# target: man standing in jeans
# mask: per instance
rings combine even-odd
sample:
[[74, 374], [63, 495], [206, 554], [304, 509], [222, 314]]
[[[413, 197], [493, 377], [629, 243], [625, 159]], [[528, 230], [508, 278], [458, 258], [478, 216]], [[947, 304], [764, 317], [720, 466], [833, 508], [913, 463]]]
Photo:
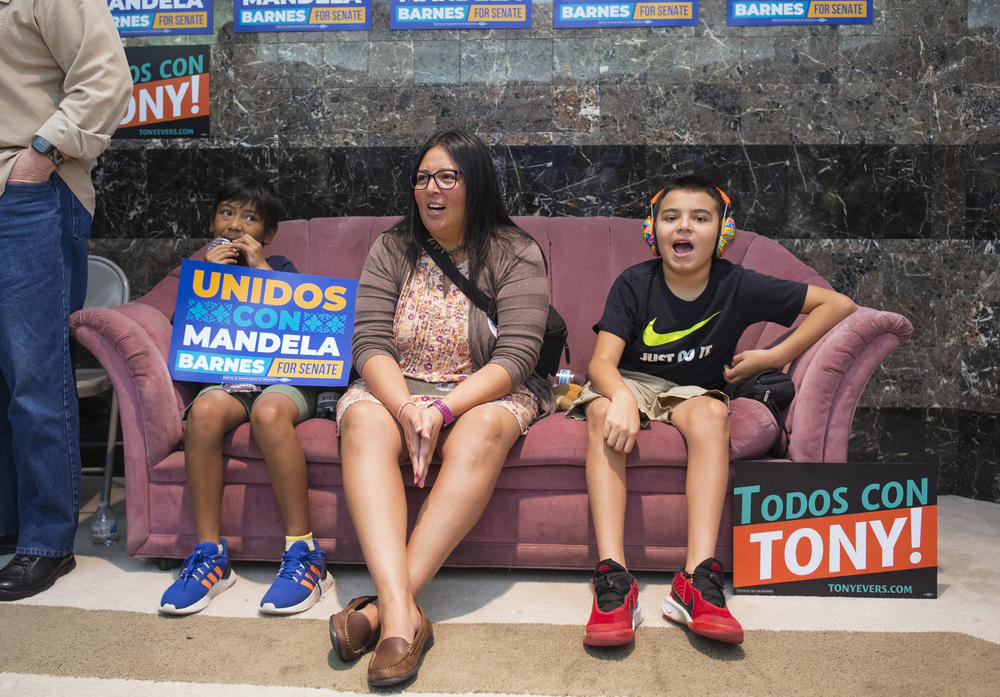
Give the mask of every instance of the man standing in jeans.
[[97, 156], [104, 151], [127, 106], [133, 85], [122, 45], [105, 0], [0, 0], [0, 229], [0, 554], [16, 553], [0, 573], [0, 600], [14, 600], [38, 594], [74, 567], [73, 546], [79, 512], [80, 482], [79, 417], [68, 326], [69, 314], [82, 307], [86, 293], [87, 247], [96, 196], [89, 176]]

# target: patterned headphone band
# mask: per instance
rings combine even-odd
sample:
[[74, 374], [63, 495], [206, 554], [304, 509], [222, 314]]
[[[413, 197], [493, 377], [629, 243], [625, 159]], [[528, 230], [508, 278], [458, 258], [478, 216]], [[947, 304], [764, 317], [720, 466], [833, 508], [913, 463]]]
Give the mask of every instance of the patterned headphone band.
[[[720, 257], [735, 238], [736, 233], [735, 222], [728, 214], [732, 203], [728, 195], [720, 187], [715, 187], [719, 194], [724, 206], [721, 222], [716, 244], [715, 257]], [[655, 235], [655, 225], [654, 220], [656, 204], [663, 194], [665, 187], [653, 196], [650, 201], [650, 213], [644, 222], [642, 235], [654, 256], [659, 256], [656, 244]]]

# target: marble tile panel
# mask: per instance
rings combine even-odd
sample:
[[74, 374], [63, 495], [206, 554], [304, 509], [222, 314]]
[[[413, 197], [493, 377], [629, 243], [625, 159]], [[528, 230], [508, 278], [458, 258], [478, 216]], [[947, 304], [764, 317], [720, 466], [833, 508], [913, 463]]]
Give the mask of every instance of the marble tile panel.
[[816, 83], [820, 78], [826, 79], [824, 73], [838, 62], [838, 38], [834, 36], [782, 36], [748, 36], [742, 38], [741, 52], [736, 69], [738, 78], [748, 83], [799, 85]]
[[993, 0], [968, 0], [968, 26], [971, 29], [986, 28], [1000, 28], [1000, 6]]
[[953, 494], [993, 501], [997, 501], [1000, 496], [997, 434], [999, 424], [996, 413], [985, 413], [962, 409], [928, 409], [926, 431], [927, 451], [938, 459], [938, 494]]
[[932, 233], [926, 224], [933, 185], [933, 170], [929, 147], [857, 146], [818, 146], [795, 146], [793, 150], [795, 169], [789, 181], [790, 214], [787, 222], [790, 236], [827, 238], [838, 237], [884, 239], [918, 236]]
[[674, 36], [668, 37], [658, 37], [652, 36], [647, 40], [648, 56], [646, 78], [651, 85], [688, 84], [697, 77], [695, 61], [695, 50], [698, 40], [693, 37]]
[[[238, 146], [233, 148], [232, 169], [232, 175], [249, 174], [256, 174], [274, 182], [277, 188], [277, 179], [283, 165], [280, 148], [272, 146], [266, 146], [244, 147]], [[278, 194], [283, 194], [279, 187]]]
[[[705, 37], [713, 40], [731, 36], [741, 37], [748, 27], [734, 26], [729, 26], [726, 21], [726, 0], [699, 0], [698, 24], [694, 29], [694, 35], [700, 38]], [[689, 28], [669, 27], [670, 31], [689, 30]]]
[[882, 0], [873, 4], [877, 6], [881, 4], [886, 8], [887, 31], [916, 35], [931, 33], [950, 35], [959, 35], [965, 33], [967, 26], [967, 14], [968, 0]]
[[936, 146], [931, 149], [932, 166], [931, 191], [931, 205], [928, 222], [928, 236], [940, 239], [974, 239], [974, 235], [967, 229], [966, 186], [969, 159], [967, 149], [956, 146]]
[[[895, 408], [865, 411], [859, 410], [855, 417], [852, 427], [848, 461], [855, 461], [929, 463], [938, 463], [938, 458], [928, 452], [926, 447], [927, 437], [926, 410], [920, 409]], [[865, 447], [860, 449], [862, 442]]]
[[701, 37], [694, 44], [694, 70], [693, 79], [703, 83], [715, 83], [730, 86], [739, 82], [742, 78], [739, 68], [742, 55], [742, 37], [737, 34], [725, 34]]
[[371, 57], [369, 67], [369, 76], [371, 84], [383, 87], [412, 85], [414, 76], [414, 48], [412, 42], [392, 41], [380, 41], [371, 43]]
[[560, 130], [576, 133], [589, 132], [597, 134], [599, 130], [600, 120], [600, 105], [599, 94], [596, 86], [580, 85], [553, 86], [554, 112], [554, 128]]
[[[688, 127], [688, 132], [695, 138], [686, 142], [712, 144], [727, 144], [738, 142], [738, 133], [742, 126], [743, 112], [742, 90], [737, 85], [695, 82], [688, 91], [683, 88], [674, 92], [671, 106], [684, 120]], [[656, 129], [656, 122], [650, 119], [650, 129]], [[668, 110], [656, 114], [667, 114]]]
[[881, 83], [851, 83], [838, 85], [837, 98], [836, 123], [842, 134], [842, 143], [891, 143], [908, 144], [948, 142], [948, 135], [961, 132], [960, 109], [961, 100], [948, 90], [940, 93], [933, 89], [913, 90], [911, 83], [904, 81]]
[[553, 83], [557, 84], [583, 82], [590, 83], [596, 83], [600, 75], [601, 56], [598, 51], [594, 50], [594, 37], [581, 36], [574, 30], [557, 30], [553, 43]]
[[279, 74], [282, 84], [291, 88], [310, 88], [322, 85], [329, 85], [335, 71], [329, 69], [324, 60], [324, 43], [307, 43], [302, 40], [294, 43], [281, 43], [278, 47]]
[[280, 116], [282, 105], [287, 102], [291, 90], [283, 88], [257, 86], [242, 81], [223, 86], [212, 85], [212, 102], [211, 127], [217, 138], [222, 139], [229, 143], [237, 143], [251, 145], [277, 145], [277, 135], [281, 121]]
[[91, 177], [97, 194], [96, 207], [91, 228], [91, 239], [129, 237], [134, 236], [133, 225], [146, 203], [146, 160], [145, 151], [140, 149], [127, 149], [122, 146], [123, 141], [112, 141], [112, 146], [100, 157]]
[[415, 85], [427, 84], [434, 85], [438, 84], [449, 85], [457, 84], [460, 80], [461, 52], [461, 46], [459, 40], [443, 40], [437, 41], [413, 41], [413, 81]]
[[463, 41], [461, 45], [461, 84], [466, 85], [474, 84], [497, 85], [505, 84], [508, 78], [510, 68], [506, 41], [493, 39], [495, 40]]
[[373, 47], [380, 44], [367, 42], [332, 42], [323, 44], [322, 49], [323, 78], [322, 83], [327, 86], [334, 87], [342, 87], [372, 84], [372, 79], [370, 75], [370, 68], [373, 64]]
[[959, 142], [978, 144], [995, 143], [1000, 142], [1000, 86], [994, 85], [984, 86], [974, 85], [967, 85], [967, 94], [962, 112], [962, 125], [964, 129], [964, 137]]
[[861, 409], [856, 413], [852, 430], [848, 457], [849, 461], [934, 463], [938, 465], [938, 495], [952, 494], [1000, 502], [996, 433], [998, 429], [997, 415], [960, 409], [925, 409], [911, 408], [889, 409]]
[[506, 43], [509, 69], [507, 80], [513, 83], [544, 84], [551, 84], [553, 77], [553, 43], [551, 39], [539, 39], [509, 39]]
[[965, 234], [968, 238], [1000, 242], [1000, 144], [972, 146], [962, 149], [965, 190]]
[[506, 199], [513, 215], [593, 215], [616, 216], [623, 215], [622, 200], [630, 201], [636, 174], [644, 169], [641, 150], [631, 146], [611, 147], [525, 147], [503, 156]]
[[[787, 144], [791, 138], [792, 118], [801, 114], [790, 108], [790, 101], [807, 88], [777, 84], [769, 84], [749, 82], [740, 86], [740, 105], [741, 111], [738, 130], [735, 135], [743, 145]], [[812, 123], [813, 117], [808, 120]]]
[[657, 49], [665, 48], [662, 41], [651, 42], [647, 37], [633, 37], [619, 36], [617, 32], [607, 32], [594, 40], [589, 49], [599, 55], [598, 79], [600, 83], [625, 84], [635, 82], [641, 83], [647, 81], [652, 64], [660, 64], [660, 55], [670, 55], [665, 49], [662, 53]]
[[216, 173], [217, 167], [209, 167], [210, 171], [195, 169], [195, 157], [203, 164], [226, 156], [225, 151], [208, 149], [192, 150], [149, 149], [146, 153], [146, 198], [141, 212], [131, 221], [129, 237], [166, 239], [190, 237], [204, 229], [196, 224], [198, 211], [203, 202], [198, 194], [198, 188], [206, 186], [215, 186], [220, 179]]
[[925, 72], [922, 41], [914, 41], [912, 36], [898, 35], [881, 36], [870, 34], [864, 35], [840, 35], [834, 38], [839, 41], [839, 65], [835, 62], [830, 62], [837, 66], [837, 73], [840, 80], [847, 83], [860, 82], [881, 82], [889, 80], [918, 80]]
[[277, 183], [290, 217], [305, 218], [347, 215], [383, 215], [387, 211], [398, 211], [403, 198], [405, 180], [401, 173], [409, 170], [403, 166], [410, 149], [376, 148], [367, 151], [364, 158], [357, 157], [357, 151], [352, 148], [306, 149], [293, 148], [285, 151], [283, 162]]
[[278, 61], [278, 44], [238, 44], [230, 42], [214, 44], [211, 53], [211, 88], [214, 94], [216, 87], [257, 87], [265, 89], [273, 89], [281, 86], [281, 68]]
[[[661, 97], [654, 106], [650, 85], [629, 83], [627, 84], [600, 84], [598, 90], [601, 108], [599, 126], [609, 144], [620, 143], [645, 144], [647, 140], [647, 121], [654, 117], [654, 109], [663, 109], [666, 100]], [[668, 119], [672, 114], [665, 114], [662, 120]], [[680, 142], [681, 135], [671, 141]]]
[[367, 144], [367, 137], [371, 116], [370, 90], [363, 88], [328, 89], [324, 88], [297, 88], [290, 90], [289, 100], [279, 108], [279, 131], [282, 144], [288, 146], [303, 146], [324, 147]]
[[532, 132], [552, 130], [554, 107], [551, 87], [524, 85], [520, 86], [495, 86], [487, 88], [463, 87], [451, 90], [440, 89], [435, 92], [435, 101], [438, 110], [439, 128], [459, 127], [472, 129], [478, 132], [495, 133], [501, 135], [508, 131]]
[[431, 90], [419, 87], [409, 87], [405, 89], [388, 88], [369, 91], [368, 97], [370, 101], [368, 142], [374, 146], [407, 146], [424, 141], [437, 130], [437, 113], [438, 105]]
[[[982, 29], [975, 31], [970, 31], [960, 42], [964, 58], [964, 80], [969, 83], [987, 85], [991, 84], [996, 85], [1000, 80], [1000, 28], [996, 29]], [[996, 12], [1000, 16], [1000, 8]]]

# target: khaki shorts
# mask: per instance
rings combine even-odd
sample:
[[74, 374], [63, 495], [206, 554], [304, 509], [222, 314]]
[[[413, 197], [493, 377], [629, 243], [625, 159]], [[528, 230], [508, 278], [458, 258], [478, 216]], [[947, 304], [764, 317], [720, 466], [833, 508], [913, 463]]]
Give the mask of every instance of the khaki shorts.
[[[670, 423], [670, 415], [675, 407], [688, 399], [699, 396], [712, 396], [729, 406], [729, 397], [723, 391], [695, 386], [682, 386], [667, 380], [642, 372], [623, 370], [619, 372], [624, 382], [636, 399], [640, 417], [640, 428], [648, 428], [650, 421]], [[594, 400], [603, 396], [593, 388], [589, 380], [583, 387], [579, 396], [571, 405], [566, 417], [586, 420], [585, 405]]]
[[[315, 412], [318, 389], [310, 386], [270, 385], [257, 392], [239, 392], [229, 393], [245, 407], [248, 419], [253, 405], [263, 394], [274, 393], [283, 394], [291, 399], [297, 407], [300, 421], [310, 418]], [[200, 390], [195, 400], [203, 394], [210, 391], [223, 389], [223, 385], [214, 384], [207, 386]], [[182, 420], [186, 420], [190, 405], [188, 405], [182, 416]]]

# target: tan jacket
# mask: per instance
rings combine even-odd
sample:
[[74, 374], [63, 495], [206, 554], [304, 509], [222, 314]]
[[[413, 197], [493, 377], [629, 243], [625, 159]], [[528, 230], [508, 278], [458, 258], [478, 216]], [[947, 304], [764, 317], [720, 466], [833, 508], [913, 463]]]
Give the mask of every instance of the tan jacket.
[[105, 150], [127, 107], [132, 90], [131, 74], [121, 41], [105, 0], [0, 0], [0, 195], [5, 185], [16, 158], [37, 134], [56, 146], [67, 160], [58, 169], [59, 174], [87, 210], [94, 213], [95, 196], [90, 174], [98, 155]]

